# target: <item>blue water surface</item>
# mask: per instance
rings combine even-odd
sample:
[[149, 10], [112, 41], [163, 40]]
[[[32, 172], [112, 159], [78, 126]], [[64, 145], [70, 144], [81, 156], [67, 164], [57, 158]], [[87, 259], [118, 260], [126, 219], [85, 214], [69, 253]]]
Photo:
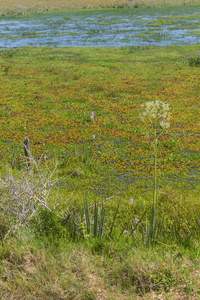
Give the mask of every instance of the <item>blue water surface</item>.
[[[176, 7], [169, 9], [153, 9], [122, 9], [104, 10], [78, 11], [51, 13], [30, 17], [0, 18], [0, 48], [8, 48], [26, 46], [41, 46], [64, 47], [108, 47], [133, 46], [140, 46], [153, 45], [158, 46], [179, 45], [196, 44], [200, 42], [200, 35], [194, 33], [200, 30], [199, 22], [200, 6], [198, 6], [191, 6], [186, 9], [184, 7], [180, 8]], [[149, 21], [161, 20], [165, 21], [171, 16], [177, 16], [177, 20], [172, 24], [166, 25], [166, 22], [158, 26], [148, 24]], [[192, 19], [187, 16], [193, 16]]]

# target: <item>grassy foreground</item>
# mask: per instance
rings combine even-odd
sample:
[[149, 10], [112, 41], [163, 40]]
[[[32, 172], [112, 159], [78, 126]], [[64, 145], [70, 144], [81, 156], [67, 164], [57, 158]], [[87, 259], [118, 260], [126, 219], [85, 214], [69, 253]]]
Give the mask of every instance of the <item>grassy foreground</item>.
[[73, 243], [68, 240], [49, 242], [43, 238], [37, 239], [29, 230], [25, 229], [14, 236], [0, 246], [0, 295], [1, 299], [80, 299], [84, 300], [87, 299], [128, 299], [166, 299], [170, 300], [191, 299], [199, 299], [199, 267], [200, 259], [198, 250], [190, 249], [185, 249], [175, 244], [167, 245], [162, 245], [149, 249], [138, 246], [134, 247], [130, 244], [107, 242], [103, 247], [103, 252], [100, 254], [94, 242], [89, 244], [78, 243]]
[[[199, 299], [199, 234], [200, 230], [199, 173], [199, 76], [199, 45], [192, 46], [159, 48], [153, 47], [101, 48], [29, 48], [9, 49], [0, 51], [1, 137], [0, 142], [1, 158], [0, 239], [0, 299]], [[153, 147], [147, 129], [141, 119], [142, 104], [158, 99], [170, 104], [171, 126], [159, 139], [158, 150], [158, 199], [156, 205], [156, 237], [149, 246], [147, 242], [150, 211], [152, 204]], [[25, 169], [22, 141], [26, 135], [31, 141], [31, 152], [36, 161], [32, 163], [30, 172]], [[58, 161], [58, 168], [54, 171], [54, 161]], [[79, 170], [65, 180], [63, 179], [77, 169]], [[97, 206], [92, 203], [100, 203], [108, 198], [109, 200]]]

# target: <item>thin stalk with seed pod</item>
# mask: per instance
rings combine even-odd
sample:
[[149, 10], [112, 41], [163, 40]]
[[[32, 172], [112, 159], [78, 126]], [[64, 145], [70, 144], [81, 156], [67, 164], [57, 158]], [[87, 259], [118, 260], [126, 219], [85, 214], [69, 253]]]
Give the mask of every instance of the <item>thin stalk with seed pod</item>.
[[158, 150], [158, 139], [161, 134], [168, 128], [169, 128], [170, 124], [169, 104], [166, 104], [165, 102], [158, 100], [154, 100], [156, 101], [151, 101], [146, 103], [143, 107], [142, 119], [143, 121], [146, 125], [148, 129], [148, 134], [153, 137], [154, 143], [154, 189], [153, 198], [152, 211], [149, 224], [149, 228], [147, 236], [147, 244], [149, 245], [151, 241], [154, 242], [155, 235], [156, 213], [156, 209], [157, 187], [157, 172]]

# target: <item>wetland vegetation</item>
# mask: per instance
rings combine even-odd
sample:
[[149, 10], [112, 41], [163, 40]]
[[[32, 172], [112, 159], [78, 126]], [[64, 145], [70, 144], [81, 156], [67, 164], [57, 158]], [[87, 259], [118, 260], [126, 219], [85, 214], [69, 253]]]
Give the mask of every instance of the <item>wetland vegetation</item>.
[[34, 45], [39, 46], [64, 47], [75, 47], [79, 46], [90, 47], [110, 47], [133, 46], [158, 46], [181, 45], [195, 44], [199, 43], [200, 13], [200, 5], [196, 5], [172, 6], [151, 7], [147, 9], [139, 8], [89, 10], [53, 12], [32, 16], [4, 18], [1, 22], [1, 48], [9, 48]]
[[[0, 51], [0, 133], [0, 172], [0, 299], [195, 299], [199, 299], [200, 292], [199, 281], [200, 205], [199, 196], [199, 167], [200, 59], [200, 49], [197, 43], [192, 45], [159, 47], [148, 45], [135, 45], [116, 47], [30, 47], [8, 48]], [[158, 123], [144, 121], [144, 107], [149, 110], [148, 104], [161, 101], [170, 117], [168, 126], [164, 126], [161, 117], [166, 117], [164, 109], [158, 118]], [[190, 26], [194, 32], [193, 24], [187, 23], [194, 17], [186, 16], [187, 24], [183, 24], [183, 17], [176, 16], [147, 21], [151, 27], [163, 24]], [[24, 154], [23, 140], [26, 135], [30, 141], [31, 157], [27, 164]], [[154, 119], [155, 111], [151, 112]]]

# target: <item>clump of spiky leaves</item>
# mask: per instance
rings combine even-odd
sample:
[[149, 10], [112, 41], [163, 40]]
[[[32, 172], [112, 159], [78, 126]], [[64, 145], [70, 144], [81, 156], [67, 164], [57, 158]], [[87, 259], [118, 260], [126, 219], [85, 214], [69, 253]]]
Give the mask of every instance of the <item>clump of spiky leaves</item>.
[[147, 238], [147, 244], [149, 245], [151, 240], [152, 241], [153, 241], [155, 237], [155, 230], [156, 212], [155, 207], [156, 209], [157, 177], [157, 168], [158, 146], [158, 140], [159, 136], [163, 133], [165, 129], [169, 128], [170, 124], [169, 104], [163, 103], [165, 102], [158, 100], [154, 100], [156, 101], [151, 101], [146, 103], [144, 106], [144, 110], [142, 116], [142, 118], [148, 129], [148, 132], [149, 136], [153, 138], [154, 154], [154, 190], [153, 199], [152, 212], [149, 226], [149, 230]]
[[[103, 202], [99, 203], [96, 202], [89, 207], [86, 199], [83, 204], [84, 209], [84, 213], [82, 218], [82, 222], [80, 222], [79, 227], [81, 228], [82, 225], [82, 230], [84, 238], [89, 240], [94, 239], [101, 241], [102, 239], [111, 238], [115, 223], [118, 212], [119, 204], [114, 214], [112, 214], [111, 209], [108, 215], [106, 215], [106, 208], [104, 203], [109, 200], [110, 200], [117, 195], [115, 195], [111, 197], [104, 200]], [[93, 214], [92, 212], [93, 209]]]

